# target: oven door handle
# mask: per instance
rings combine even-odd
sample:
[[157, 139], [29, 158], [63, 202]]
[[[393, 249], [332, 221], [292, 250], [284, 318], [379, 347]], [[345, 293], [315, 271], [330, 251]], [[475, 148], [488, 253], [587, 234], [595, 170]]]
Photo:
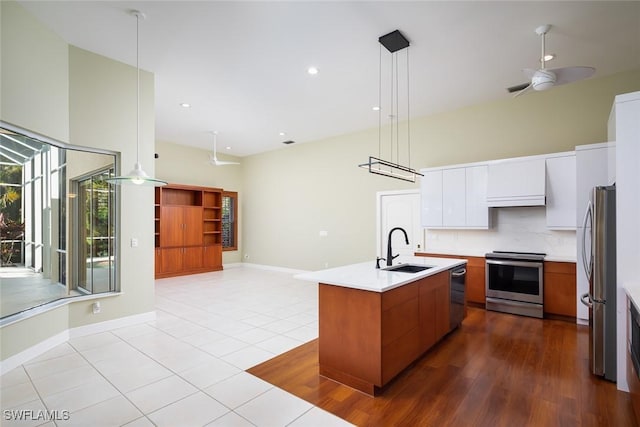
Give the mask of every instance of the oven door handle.
[[513, 266], [520, 267], [536, 267], [541, 268], [544, 264], [540, 262], [524, 261], [498, 260], [490, 259], [486, 259], [486, 264], [499, 265]]

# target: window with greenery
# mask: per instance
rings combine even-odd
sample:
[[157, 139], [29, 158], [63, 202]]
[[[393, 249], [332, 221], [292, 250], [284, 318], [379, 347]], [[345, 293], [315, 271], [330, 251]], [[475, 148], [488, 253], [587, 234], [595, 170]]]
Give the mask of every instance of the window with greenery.
[[70, 146], [7, 124], [0, 122], [0, 326], [12, 316], [49, 303], [86, 294], [117, 291], [116, 266], [115, 190], [104, 181], [115, 173], [115, 154], [102, 150]]
[[228, 192], [224, 191], [222, 195], [222, 242], [223, 250], [228, 251], [233, 250], [237, 250], [237, 192]]
[[94, 293], [107, 292], [115, 290], [115, 249], [113, 243], [115, 236], [115, 199], [114, 187], [108, 184], [106, 180], [114, 175], [114, 168], [110, 166], [104, 169], [94, 172], [77, 180], [72, 181], [74, 190], [76, 194], [75, 202], [77, 225], [76, 231], [78, 238], [76, 242], [77, 260], [77, 289], [84, 293]]
[[8, 266], [22, 263], [24, 255], [23, 239], [24, 229], [24, 223], [22, 220], [22, 205], [21, 201], [22, 193], [22, 165], [3, 162], [0, 165], [0, 266]]

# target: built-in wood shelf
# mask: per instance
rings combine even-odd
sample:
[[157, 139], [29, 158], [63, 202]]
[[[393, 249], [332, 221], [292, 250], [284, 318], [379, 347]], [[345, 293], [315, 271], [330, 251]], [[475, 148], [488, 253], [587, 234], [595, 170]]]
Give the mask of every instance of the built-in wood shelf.
[[155, 189], [155, 245], [156, 249], [155, 266], [155, 276], [159, 278], [213, 271], [222, 269], [222, 189], [216, 188], [172, 184]]

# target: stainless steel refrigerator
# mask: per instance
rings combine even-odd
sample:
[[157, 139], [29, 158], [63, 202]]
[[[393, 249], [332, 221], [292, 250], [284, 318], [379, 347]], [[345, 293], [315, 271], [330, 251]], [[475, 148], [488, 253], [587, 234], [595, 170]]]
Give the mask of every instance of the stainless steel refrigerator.
[[581, 296], [581, 302], [589, 307], [590, 349], [589, 348], [591, 370], [593, 374], [601, 376], [610, 381], [615, 382], [617, 377], [616, 348], [616, 300], [617, 296], [616, 273], [616, 197], [615, 186], [598, 186], [593, 189], [585, 215], [583, 227], [583, 248], [582, 252], [584, 268], [589, 282], [589, 293]]

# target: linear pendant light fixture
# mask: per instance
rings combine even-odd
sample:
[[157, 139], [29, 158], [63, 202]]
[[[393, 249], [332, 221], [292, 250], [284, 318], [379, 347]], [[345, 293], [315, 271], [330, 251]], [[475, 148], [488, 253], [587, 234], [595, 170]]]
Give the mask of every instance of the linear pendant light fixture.
[[[409, 100], [409, 59], [408, 48], [410, 43], [398, 29], [378, 38], [380, 44], [379, 91], [378, 116], [379, 114], [378, 141], [379, 145], [378, 156], [369, 156], [369, 161], [358, 166], [367, 169], [371, 173], [411, 182], [415, 182], [417, 176], [424, 176], [410, 167], [410, 135]], [[382, 45], [391, 53], [390, 110], [388, 116], [390, 120], [390, 139], [389, 143], [390, 159], [385, 161], [382, 157]], [[406, 96], [407, 106], [407, 127], [406, 131], [407, 159], [409, 166], [400, 165], [399, 101], [398, 52], [406, 48], [406, 84], [407, 92]], [[396, 156], [394, 162], [394, 135]]]
[[140, 152], [140, 78], [139, 55], [139, 20], [147, 18], [144, 14], [137, 10], [131, 10], [129, 13], [136, 18], [136, 107], [136, 161], [133, 169], [126, 175], [113, 177], [106, 180], [109, 184], [123, 185], [127, 185], [131, 184], [135, 185], [154, 186], [162, 186], [167, 185], [167, 182], [150, 177], [145, 173], [139, 160]]

